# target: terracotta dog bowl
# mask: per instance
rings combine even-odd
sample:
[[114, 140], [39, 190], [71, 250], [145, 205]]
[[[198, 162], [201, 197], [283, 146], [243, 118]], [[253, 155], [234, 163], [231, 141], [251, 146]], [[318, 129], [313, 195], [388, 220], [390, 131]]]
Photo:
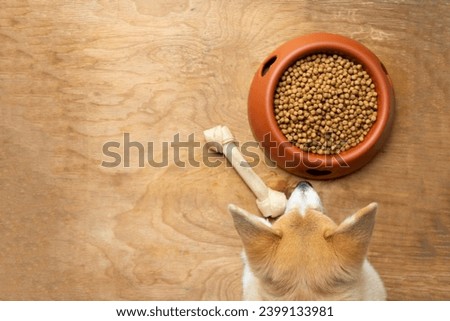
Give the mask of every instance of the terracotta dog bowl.
[[[351, 173], [368, 163], [380, 149], [385, 141], [390, 131], [392, 123], [394, 106], [394, 95], [392, 83], [385, 68], [378, 58], [367, 48], [358, 42], [343, 36], [324, 33], [317, 33], [298, 37], [282, 45], [267, 57], [256, 72], [251, 85], [248, 101], [248, 115], [251, 128], [255, 137], [259, 141], [267, 156], [280, 167], [298, 176], [313, 179], [330, 179], [340, 177]], [[286, 69], [299, 59], [315, 53], [324, 53], [337, 54], [361, 64], [373, 81], [377, 95], [377, 119], [363, 141], [354, 147], [335, 155], [321, 155], [304, 151], [289, 142], [278, 126], [275, 117], [273, 104], [275, 91], [280, 78]]]

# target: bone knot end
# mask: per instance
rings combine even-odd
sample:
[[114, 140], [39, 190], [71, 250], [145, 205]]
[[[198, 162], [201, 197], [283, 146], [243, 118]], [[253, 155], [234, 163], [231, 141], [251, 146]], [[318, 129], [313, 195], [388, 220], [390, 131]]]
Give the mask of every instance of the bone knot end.
[[230, 143], [235, 142], [235, 139], [228, 127], [220, 125], [215, 127], [214, 127], [204, 131], [203, 133], [207, 143], [213, 143], [210, 149], [216, 152], [223, 153], [223, 148], [226, 144]]
[[257, 199], [256, 202], [257, 205], [264, 217], [271, 217], [276, 218], [284, 213], [287, 201], [286, 195], [284, 193], [267, 188], [267, 192], [268, 190], [267, 198], [263, 199], [264, 200]]

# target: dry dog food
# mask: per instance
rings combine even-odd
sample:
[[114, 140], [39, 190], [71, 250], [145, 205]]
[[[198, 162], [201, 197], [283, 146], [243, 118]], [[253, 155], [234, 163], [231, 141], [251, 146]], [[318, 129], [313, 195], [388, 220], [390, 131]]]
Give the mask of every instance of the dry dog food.
[[361, 65], [339, 55], [333, 54], [314, 54], [298, 60], [284, 72], [275, 91], [274, 102], [275, 117], [282, 132], [290, 142], [305, 151], [320, 154], [336, 154], [347, 150], [362, 142], [377, 118], [377, 93], [371, 78]]

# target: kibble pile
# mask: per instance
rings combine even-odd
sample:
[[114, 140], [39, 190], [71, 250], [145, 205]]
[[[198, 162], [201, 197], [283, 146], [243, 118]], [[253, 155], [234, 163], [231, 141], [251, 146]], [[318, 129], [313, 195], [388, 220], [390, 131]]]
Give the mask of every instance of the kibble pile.
[[275, 117], [281, 130], [289, 141], [304, 151], [320, 154], [336, 154], [347, 150], [362, 142], [377, 118], [377, 93], [371, 78], [361, 65], [339, 55], [333, 54], [315, 54], [303, 58], [297, 61], [284, 72], [275, 91], [274, 102]]

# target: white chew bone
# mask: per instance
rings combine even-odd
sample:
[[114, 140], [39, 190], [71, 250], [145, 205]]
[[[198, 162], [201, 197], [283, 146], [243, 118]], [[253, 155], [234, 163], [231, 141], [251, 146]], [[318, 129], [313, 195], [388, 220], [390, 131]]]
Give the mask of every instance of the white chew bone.
[[215, 143], [211, 147], [214, 151], [224, 154], [238, 173], [255, 195], [257, 199], [256, 203], [262, 214], [266, 217], [276, 217], [284, 213], [287, 200], [285, 194], [267, 187], [258, 175], [254, 172], [237, 147], [234, 143], [235, 140], [227, 126], [217, 126], [215, 127], [204, 131], [205, 140], [209, 143]]

